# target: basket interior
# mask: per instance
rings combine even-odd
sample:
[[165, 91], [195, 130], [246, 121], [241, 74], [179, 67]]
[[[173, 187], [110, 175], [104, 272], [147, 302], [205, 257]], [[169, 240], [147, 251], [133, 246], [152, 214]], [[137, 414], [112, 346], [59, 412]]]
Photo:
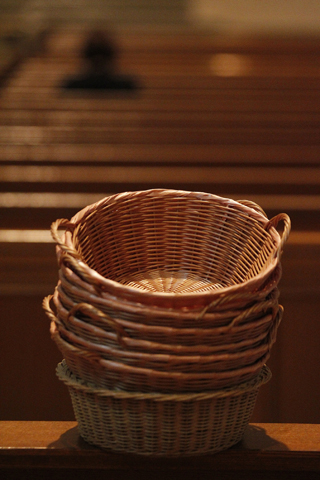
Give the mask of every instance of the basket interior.
[[276, 247], [275, 240], [250, 211], [233, 202], [223, 204], [213, 196], [206, 199], [188, 195], [175, 195], [123, 196], [117, 201], [103, 202], [82, 217], [73, 234], [73, 244], [85, 263], [104, 277], [132, 287], [151, 292], [189, 293], [213, 290], [241, 283], [259, 274], [273, 259]]

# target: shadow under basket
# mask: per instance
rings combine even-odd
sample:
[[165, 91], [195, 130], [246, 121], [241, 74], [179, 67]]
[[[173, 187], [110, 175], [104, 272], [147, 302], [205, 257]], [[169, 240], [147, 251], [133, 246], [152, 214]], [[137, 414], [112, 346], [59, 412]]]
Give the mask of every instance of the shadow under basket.
[[117, 452], [159, 456], [188, 456], [214, 453], [231, 447], [241, 440], [253, 412], [259, 388], [271, 379], [271, 372], [267, 366], [263, 366], [258, 376], [249, 382], [239, 385], [235, 388], [226, 388], [222, 390], [211, 392], [180, 394], [136, 393], [96, 388], [74, 376], [63, 360], [57, 367], [57, 374], [60, 380], [67, 384], [80, 434], [88, 443]]

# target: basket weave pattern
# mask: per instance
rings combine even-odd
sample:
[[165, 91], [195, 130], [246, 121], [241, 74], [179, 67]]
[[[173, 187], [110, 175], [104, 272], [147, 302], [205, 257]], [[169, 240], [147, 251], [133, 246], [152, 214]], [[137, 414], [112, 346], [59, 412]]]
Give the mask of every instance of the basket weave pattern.
[[[284, 309], [279, 303], [278, 285], [282, 275], [281, 254], [290, 232], [290, 218], [284, 213], [269, 220], [260, 206], [246, 200], [236, 201], [201, 192], [154, 189], [113, 195], [83, 209], [70, 220], [60, 219], [52, 224], [51, 232], [56, 244], [59, 278], [54, 294], [44, 298], [43, 306], [51, 322], [50, 334], [65, 359], [58, 369], [58, 377], [68, 386], [81, 435], [91, 443], [122, 452], [162, 455], [181, 455], [207, 453], [227, 448], [241, 439], [252, 412], [259, 387], [270, 378], [270, 372], [265, 365], [275, 341]], [[282, 234], [277, 231], [279, 222], [283, 223]]]
[[80, 433], [85, 440], [92, 444], [119, 452], [133, 453], [141, 455], [182, 456], [214, 453], [230, 447], [240, 441], [252, 414], [259, 388], [270, 379], [271, 373], [267, 367], [263, 367], [259, 375], [255, 380], [237, 387], [205, 394], [140, 394], [97, 389], [86, 384], [73, 375], [63, 362], [58, 366], [57, 373], [59, 377], [68, 387], [71, 397]]
[[[288, 216], [281, 214], [270, 221], [258, 211], [234, 201], [210, 194], [157, 189], [139, 192], [129, 192], [109, 197], [81, 211], [71, 220], [57, 220], [52, 226], [52, 234], [58, 245], [59, 261], [64, 253], [77, 260], [73, 265], [80, 277], [95, 285], [99, 289], [117, 295], [121, 298], [164, 307], [185, 308], [196, 304], [207, 306], [212, 300], [232, 291], [256, 291], [274, 270], [289, 232]], [[274, 227], [282, 219], [286, 228], [281, 239]], [[61, 240], [57, 230], [62, 226], [68, 229]]]

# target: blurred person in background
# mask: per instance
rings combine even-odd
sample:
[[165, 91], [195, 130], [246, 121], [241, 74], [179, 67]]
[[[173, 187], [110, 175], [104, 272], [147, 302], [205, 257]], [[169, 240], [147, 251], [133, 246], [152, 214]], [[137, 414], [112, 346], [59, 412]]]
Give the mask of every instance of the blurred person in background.
[[67, 78], [61, 87], [68, 89], [101, 90], [134, 90], [138, 87], [136, 80], [130, 76], [117, 72], [117, 60], [118, 50], [112, 38], [101, 30], [95, 30], [90, 32], [85, 41], [80, 53], [83, 63], [83, 68], [82, 72], [73, 76]]

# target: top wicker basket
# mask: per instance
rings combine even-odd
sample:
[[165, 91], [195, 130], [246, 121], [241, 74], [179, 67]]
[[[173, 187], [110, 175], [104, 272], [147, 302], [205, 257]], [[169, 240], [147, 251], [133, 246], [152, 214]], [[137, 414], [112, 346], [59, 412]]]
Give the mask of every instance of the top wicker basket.
[[[51, 229], [52, 235], [57, 244], [57, 255], [59, 262], [66, 264], [83, 280], [94, 287], [99, 292], [122, 300], [133, 301], [143, 305], [166, 308], [202, 308], [221, 297], [235, 293], [244, 295], [260, 290], [279, 264], [282, 250], [290, 231], [290, 218], [285, 214], [280, 214], [269, 220], [260, 207], [252, 202], [232, 200], [207, 193], [157, 189], [142, 191], [128, 192], [110, 196], [81, 210], [70, 220], [60, 219], [53, 223]], [[278, 233], [277, 226], [280, 221], [284, 222], [282, 234]], [[61, 237], [58, 232], [59, 227], [66, 230]]]

